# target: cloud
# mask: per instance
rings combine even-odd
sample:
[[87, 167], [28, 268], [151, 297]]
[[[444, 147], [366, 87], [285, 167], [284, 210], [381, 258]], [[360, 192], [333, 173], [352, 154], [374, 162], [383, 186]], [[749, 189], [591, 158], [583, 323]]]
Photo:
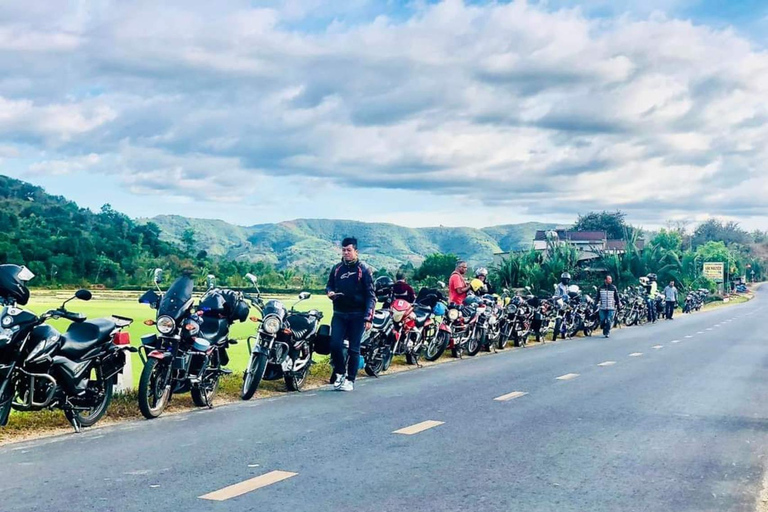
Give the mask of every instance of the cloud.
[[[266, 175], [304, 178], [348, 188], [404, 189], [433, 196], [465, 196], [490, 211], [505, 207], [544, 218], [602, 208], [621, 208], [656, 222], [686, 212], [768, 218], [765, 196], [768, 158], [768, 53], [732, 28], [715, 29], [659, 13], [637, 16], [591, 17], [589, 9], [515, 3], [416, 2], [400, 13], [363, 1], [343, 10], [321, 2], [262, 2], [259, 8], [244, 0], [127, 3], [103, 0], [84, 6], [29, 12], [7, 7], [0, 28], [0, 65], [9, 71], [0, 80], [0, 137], [38, 149], [39, 155], [29, 170], [36, 173], [91, 172], [118, 174], [133, 194], [162, 191], [187, 200], [241, 201], [259, 190], [246, 184]], [[90, 154], [101, 160], [89, 165]]]

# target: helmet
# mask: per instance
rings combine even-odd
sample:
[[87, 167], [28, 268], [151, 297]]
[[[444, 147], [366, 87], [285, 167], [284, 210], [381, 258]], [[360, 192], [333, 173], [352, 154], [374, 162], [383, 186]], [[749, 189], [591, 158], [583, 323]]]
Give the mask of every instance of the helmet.
[[11, 264], [0, 265], [0, 297], [17, 303], [20, 305], [26, 305], [30, 297], [30, 293], [26, 283], [36, 276], [24, 266], [20, 266]]
[[570, 273], [566, 272], [563, 272], [560, 277], [562, 282], [565, 284], [569, 284], [567, 283], [571, 280], [571, 276]]
[[648, 279], [653, 282], [657, 280], [657, 275], [654, 273], [649, 273], [647, 276]]
[[374, 287], [375, 293], [377, 297], [384, 297], [390, 295], [392, 291], [394, 285], [394, 281], [388, 276], [381, 276], [374, 281]]
[[484, 277], [488, 275], [488, 271], [487, 269], [483, 267], [480, 267], [476, 269], [475, 273], [476, 277], [484, 276], [482, 277]]
[[649, 280], [649, 278], [647, 277], [641, 277], [640, 276], [639, 281], [642, 285], [644, 285], [648, 284]]

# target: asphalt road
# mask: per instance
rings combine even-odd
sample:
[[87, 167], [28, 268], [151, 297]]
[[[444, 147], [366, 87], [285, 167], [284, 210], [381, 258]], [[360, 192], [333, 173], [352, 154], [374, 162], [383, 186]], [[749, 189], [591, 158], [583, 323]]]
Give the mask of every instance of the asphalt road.
[[[611, 338], [578, 339], [454, 362], [380, 378], [360, 380], [354, 393], [345, 394], [326, 389], [96, 429], [85, 433], [0, 447], [0, 511], [15, 511], [306, 511], [667, 511], [753, 511], [761, 488], [768, 450], [768, 345], [763, 327], [768, 310], [768, 288], [748, 303], [685, 316], [655, 325], [615, 331]], [[393, 432], [428, 420], [441, 423], [411, 436]], [[504, 401], [493, 399], [515, 392], [527, 393]]]

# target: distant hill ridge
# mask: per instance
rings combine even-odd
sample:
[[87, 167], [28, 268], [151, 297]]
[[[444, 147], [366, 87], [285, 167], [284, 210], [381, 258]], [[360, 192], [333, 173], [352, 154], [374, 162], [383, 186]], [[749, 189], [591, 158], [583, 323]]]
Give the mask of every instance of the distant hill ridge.
[[279, 268], [296, 267], [307, 269], [324, 268], [339, 256], [337, 244], [344, 236], [356, 236], [360, 241], [360, 249], [366, 260], [375, 267], [394, 268], [407, 261], [417, 265], [428, 255], [436, 252], [456, 254], [474, 264], [491, 264], [494, 253], [530, 248], [536, 230], [556, 228], [555, 224], [533, 222], [489, 227], [480, 229], [464, 227], [439, 227], [411, 228], [385, 223], [370, 223], [348, 220], [320, 219], [300, 219], [270, 224], [260, 224], [247, 227], [230, 224], [220, 220], [199, 219], [173, 215], [164, 215], [142, 220], [140, 222], [154, 221], [161, 229], [161, 238], [170, 242], [180, 244], [184, 231], [189, 228], [194, 230], [197, 248], [228, 259], [252, 261], [265, 260]]

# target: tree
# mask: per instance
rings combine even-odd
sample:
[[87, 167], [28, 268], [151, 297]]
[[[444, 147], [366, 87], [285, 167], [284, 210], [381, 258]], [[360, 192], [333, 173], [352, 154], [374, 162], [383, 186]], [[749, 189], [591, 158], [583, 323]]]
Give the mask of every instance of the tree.
[[423, 281], [428, 277], [432, 277], [441, 280], [447, 280], [455, 269], [459, 258], [453, 254], [446, 254], [434, 253], [426, 258], [420, 267], [415, 271], [414, 278], [418, 281]]
[[693, 234], [692, 241], [692, 247], [695, 249], [702, 245], [712, 241], [721, 241], [726, 245], [730, 245], [734, 243], [741, 244], [747, 244], [753, 241], [752, 237], [744, 230], [740, 228], [738, 223], [733, 221], [723, 222], [717, 219], [709, 219], [697, 227]]
[[682, 237], [680, 233], [662, 228], [650, 242], [649, 247], [657, 247], [664, 251], [680, 251], [682, 244]]
[[623, 239], [628, 238], [635, 229], [627, 224], [625, 221], [626, 214], [620, 211], [612, 212], [603, 211], [601, 212], [592, 212], [579, 216], [572, 229], [576, 231], [605, 231], [608, 239]]
[[182, 237], [182, 242], [186, 250], [187, 254], [192, 254], [196, 244], [195, 233], [194, 229], [188, 228], [183, 231]]

